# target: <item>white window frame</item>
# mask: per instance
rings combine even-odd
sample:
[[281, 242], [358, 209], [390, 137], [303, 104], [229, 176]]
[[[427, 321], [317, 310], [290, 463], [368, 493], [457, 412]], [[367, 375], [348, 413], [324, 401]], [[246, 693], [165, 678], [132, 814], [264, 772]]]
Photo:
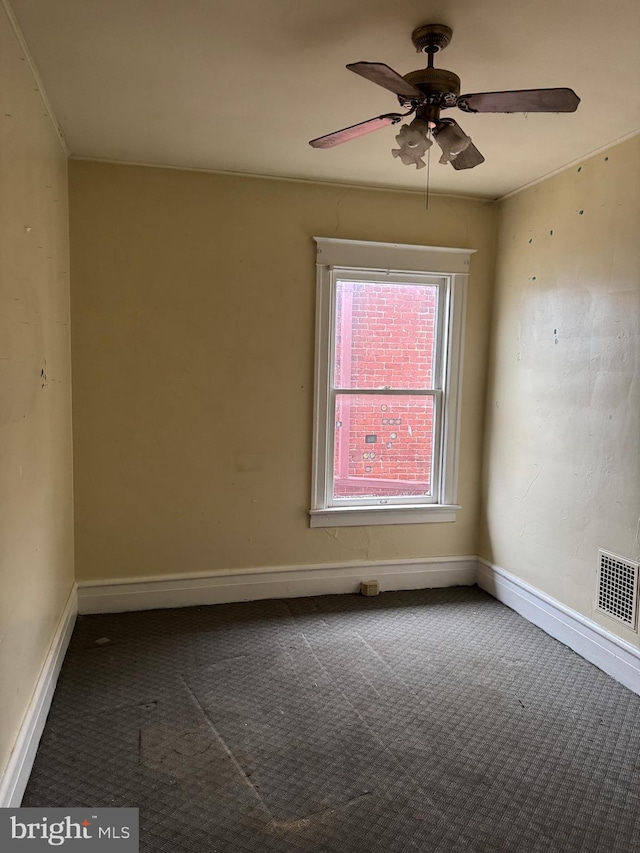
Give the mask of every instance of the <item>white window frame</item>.
[[[316, 336], [312, 500], [310, 512], [310, 527], [359, 526], [436, 522], [453, 522], [460, 507], [457, 503], [461, 377], [466, 295], [470, 258], [475, 250], [347, 240], [316, 237], [317, 258]], [[437, 333], [442, 341], [442, 362], [434, 368], [435, 390], [420, 392], [438, 398], [436, 423], [434, 427], [434, 492], [432, 497], [370, 498], [332, 499], [335, 420], [333, 378], [336, 281], [341, 280], [355, 281], [372, 279], [397, 283], [433, 284], [442, 289]]]

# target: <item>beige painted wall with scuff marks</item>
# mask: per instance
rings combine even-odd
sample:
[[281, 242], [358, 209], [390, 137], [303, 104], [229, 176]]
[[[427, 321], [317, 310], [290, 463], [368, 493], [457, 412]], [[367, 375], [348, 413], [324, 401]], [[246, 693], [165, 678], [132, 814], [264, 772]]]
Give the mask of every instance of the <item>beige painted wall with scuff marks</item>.
[[500, 214], [492, 352], [487, 409], [485, 465], [485, 517], [481, 540], [481, 555], [637, 645], [638, 635], [594, 610], [599, 547], [636, 561], [640, 555], [640, 139], [635, 137], [502, 202]]
[[[495, 220], [494, 205], [476, 200], [432, 197], [428, 213], [423, 195], [77, 161], [70, 163], [72, 278], [76, 559], [79, 580], [354, 560], [474, 554], [480, 494], [480, 470]], [[473, 248], [463, 385], [460, 501], [463, 507], [456, 523], [329, 529], [309, 529], [312, 426], [315, 292], [315, 248], [312, 235]]]
[[1, 777], [73, 584], [72, 447], [69, 324], [69, 279], [67, 181], [66, 157], [47, 112], [35, 80], [4, 9], [0, 3], [0, 242], [0, 759]]

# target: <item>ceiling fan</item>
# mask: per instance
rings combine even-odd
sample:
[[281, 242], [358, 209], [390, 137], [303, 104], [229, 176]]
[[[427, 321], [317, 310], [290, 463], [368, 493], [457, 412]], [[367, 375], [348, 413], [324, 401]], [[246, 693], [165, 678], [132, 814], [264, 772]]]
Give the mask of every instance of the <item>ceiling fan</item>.
[[485, 158], [454, 119], [441, 117], [441, 111], [456, 107], [467, 113], [559, 112], [574, 112], [581, 100], [571, 88], [553, 88], [466, 94], [460, 95], [460, 78], [453, 72], [433, 66], [434, 55], [451, 43], [452, 29], [443, 24], [429, 24], [417, 28], [412, 34], [412, 41], [417, 51], [427, 53], [428, 63], [426, 68], [401, 75], [384, 63], [360, 62], [346, 65], [348, 69], [394, 93], [406, 113], [388, 113], [311, 140], [309, 144], [315, 148], [330, 148], [382, 128], [399, 123], [402, 119], [415, 114], [410, 124], [403, 124], [396, 138], [399, 147], [392, 150], [392, 154], [404, 164], [423, 168], [426, 164], [423, 157], [431, 145], [433, 136], [442, 150], [441, 164], [449, 163], [457, 170], [473, 168], [483, 162]]

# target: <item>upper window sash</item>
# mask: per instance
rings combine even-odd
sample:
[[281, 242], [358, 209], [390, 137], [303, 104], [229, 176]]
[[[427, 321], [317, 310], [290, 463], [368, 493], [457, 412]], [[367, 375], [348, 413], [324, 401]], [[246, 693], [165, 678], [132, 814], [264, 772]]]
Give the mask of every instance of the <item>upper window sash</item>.
[[[330, 387], [335, 390], [351, 392], [356, 386], [337, 385], [335, 380], [337, 303], [337, 282], [361, 282], [376, 285], [420, 286], [437, 288], [434, 360], [431, 385], [416, 386], [415, 390], [442, 390], [444, 386], [445, 355], [447, 323], [446, 319], [449, 306], [451, 277], [419, 273], [399, 273], [388, 269], [382, 277], [378, 271], [346, 269], [345, 267], [333, 267], [328, 270], [330, 293], [330, 311], [328, 363], [327, 367]], [[380, 393], [387, 390], [409, 392], [411, 388], [401, 388], [392, 385], [388, 388], [380, 388]], [[362, 388], [363, 393], [376, 389]]]

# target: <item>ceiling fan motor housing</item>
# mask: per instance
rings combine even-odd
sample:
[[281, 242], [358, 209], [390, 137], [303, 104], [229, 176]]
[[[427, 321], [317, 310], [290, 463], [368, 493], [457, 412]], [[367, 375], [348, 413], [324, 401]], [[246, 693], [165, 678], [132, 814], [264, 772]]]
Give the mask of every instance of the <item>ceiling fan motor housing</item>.
[[417, 88], [427, 96], [434, 94], [437, 95], [448, 95], [457, 96], [460, 92], [460, 78], [454, 73], [445, 69], [437, 68], [425, 68], [403, 75], [406, 81]]
[[424, 94], [426, 104], [436, 105], [442, 108], [456, 105], [456, 99], [460, 92], [460, 78], [455, 74], [445, 69], [433, 68], [433, 55], [447, 47], [452, 37], [452, 29], [444, 24], [426, 24], [414, 30], [412, 34], [412, 41], [418, 52], [426, 52], [429, 56], [428, 67], [404, 75], [405, 80]]

